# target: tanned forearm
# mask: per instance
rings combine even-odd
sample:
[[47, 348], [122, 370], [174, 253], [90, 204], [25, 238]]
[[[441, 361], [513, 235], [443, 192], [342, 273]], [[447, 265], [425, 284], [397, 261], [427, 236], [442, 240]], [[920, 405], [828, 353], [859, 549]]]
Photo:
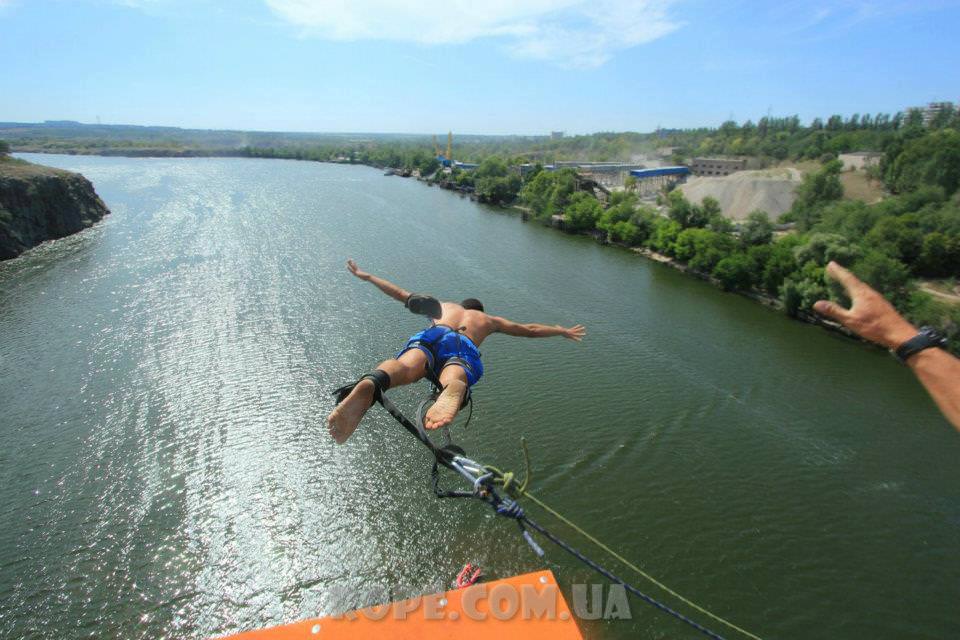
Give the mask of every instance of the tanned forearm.
[[934, 400], [947, 419], [952, 423], [954, 427], [960, 430], [960, 360], [944, 350], [937, 348], [931, 348], [920, 352], [908, 359], [907, 364], [913, 371]]
[[534, 338], [545, 337], [550, 337], [566, 335], [567, 329], [557, 325], [547, 325], [535, 323], [528, 323], [520, 325], [523, 329], [523, 337], [530, 337]]
[[[823, 300], [816, 302], [814, 309], [819, 313], [842, 324], [862, 337], [893, 351], [917, 334], [917, 329], [898, 313], [895, 308], [878, 293], [847, 270], [834, 262], [830, 262], [827, 267], [827, 275], [842, 283], [853, 303], [849, 310], [831, 301]], [[956, 429], [960, 432], [960, 360], [941, 348], [928, 348], [907, 359], [907, 364], [913, 371], [946, 417]]]
[[401, 302], [405, 303], [410, 296], [409, 292], [395, 284], [391, 282], [373, 275], [370, 275], [366, 280], [374, 285], [389, 296]]
[[360, 270], [356, 262], [351, 259], [347, 261], [348, 270], [359, 279], [370, 282], [376, 286], [382, 291], [391, 297], [405, 304], [410, 296], [409, 292], [389, 281]]
[[586, 333], [585, 328], [579, 324], [572, 327], [564, 327], [557, 325], [548, 325], [536, 323], [516, 323], [500, 317], [491, 317], [495, 324], [497, 331], [512, 336], [533, 338], [544, 337], [560, 336], [580, 342]]

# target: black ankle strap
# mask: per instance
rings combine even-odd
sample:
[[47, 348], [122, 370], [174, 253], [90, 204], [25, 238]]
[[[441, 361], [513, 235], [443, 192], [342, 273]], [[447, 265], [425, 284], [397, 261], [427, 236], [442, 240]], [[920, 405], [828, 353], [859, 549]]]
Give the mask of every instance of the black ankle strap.
[[372, 381], [374, 385], [374, 397], [371, 406], [381, 399], [382, 395], [390, 388], [391, 384], [390, 376], [384, 371], [380, 369], [376, 369], [373, 371], [365, 374], [354, 383], [343, 386], [333, 391], [337, 404], [342, 403], [345, 399], [360, 382], [368, 379]]

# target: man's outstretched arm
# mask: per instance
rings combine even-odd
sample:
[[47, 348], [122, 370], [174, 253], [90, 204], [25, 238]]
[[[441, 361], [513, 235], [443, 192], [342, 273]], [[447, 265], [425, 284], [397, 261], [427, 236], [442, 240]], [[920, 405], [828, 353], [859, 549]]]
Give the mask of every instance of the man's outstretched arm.
[[347, 266], [351, 273], [362, 280], [370, 282], [376, 286], [387, 295], [405, 304], [410, 296], [409, 292], [391, 282], [360, 270], [354, 260], [350, 259], [347, 262]]
[[[864, 338], [889, 349], [895, 349], [917, 334], [917, 329], [899, 314], [887, 300], [847, 270], [832, 261], [827, 268], [827, 274], [842, 284], [853, 302], [851, 309], [846, 309], [832, 302], [823, 300], [817, 302], [813, 307], [817, 312], [840, 323]], [[952, 425], [960, 431], [960, 360], [941, 348], [928, 348], [908, 358], [907, 363]]]
[[580, 342], [586, 333], [585, 327], [580, 324], [567, 328], [556, 325], [548, 325], [533, 323], [516, 323], [501, 317], [491, 316], [497, 331], [508, 335], [530, 338], [560, 336]]

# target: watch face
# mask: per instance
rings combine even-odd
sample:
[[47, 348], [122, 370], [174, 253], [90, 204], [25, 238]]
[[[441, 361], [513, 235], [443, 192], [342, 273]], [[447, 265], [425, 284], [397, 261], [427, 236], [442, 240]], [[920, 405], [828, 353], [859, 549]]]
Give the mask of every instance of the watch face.
[[924, 326], [919, 331], [919, 333], [928, 338], [933, 343], [941, 346], [945, 345], [947, 341], [945, 337], [932, 327]]

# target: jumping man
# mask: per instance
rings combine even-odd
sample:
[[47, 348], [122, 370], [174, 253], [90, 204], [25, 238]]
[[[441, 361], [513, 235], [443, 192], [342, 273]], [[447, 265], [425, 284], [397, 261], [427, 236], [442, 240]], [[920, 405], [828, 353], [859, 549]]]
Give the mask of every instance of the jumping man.
[[460, 303], [448, 302], [441, 303], [430, 297], [411, 293], [388, 281], [360, 270], [354, 260], [348, 260], [347, 265], [351, 273], [362, 280], [371, 282], [387, 295], [403, 303], [413, 312], [429, 316], [434, 319], [431, 326], [411, 337], [404, 348], [395, 358], [382, 362], [375, 371], [362, 377], [353, 389], [327, 418], [330, 435], [339, 443], [345, 442], [354, 432], [362, 418], [375, 400], [377, 390], [381, 393], [392, 387], [410, 384], [423, 378], [430, 370], [439, 380], [443, 392], [425, 416], [425, 428], [438, 429], [450, 423], [459, 411], [467, 390], [479, 380], [483, 373], [478, 346], [491, 334], [497, 332], [519, 337], [540, 337], [561, 336], [579, 342], [587, 331], [579, 324], [568, 328], [531, 323], [523, 324], [486, 314], [480, 300], [469, 298]]

